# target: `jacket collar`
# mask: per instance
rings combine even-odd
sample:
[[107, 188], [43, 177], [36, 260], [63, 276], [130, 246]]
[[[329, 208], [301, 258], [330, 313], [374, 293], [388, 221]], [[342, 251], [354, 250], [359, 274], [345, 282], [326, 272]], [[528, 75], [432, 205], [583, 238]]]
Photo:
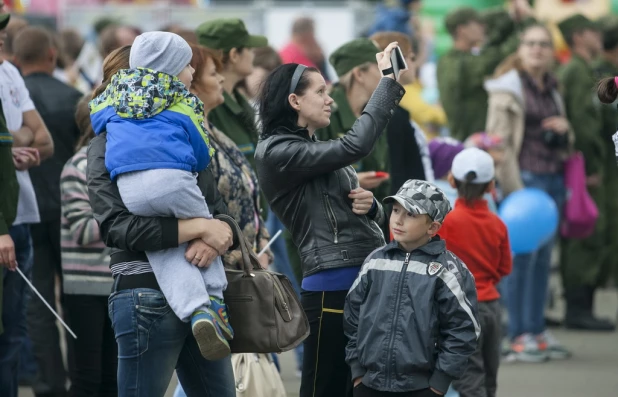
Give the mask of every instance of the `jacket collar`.
[[[446, 245], [445, 241], [441, 239], [437, 234], [426, 244], [412, 251], [412, 253], [421, 252], [429, 255], [436, 256], [446, 251]], [[401, 248], [397, 242], [393, 240], [385, 246], [385, 252], [396, 250], [404, 253], [408, 253]]]
[[312, 137], [309, 134], [308, 130], [305, 128], [298, 127], [297, 129], [292, 129], [285, 126], [280, 126], [276, 128], [275, 136], [276, 135], [287, 134], [299, 136], [305, 139], [316, 142], [317, 140], [315, 133]]
[[233, 96], [226, 91], [223, 92], [224, 100], [223, 106], [227, 107], [234, 115], [239, 116], [244, 112], [243, 106], [242, 102], [244, 99], [241, 94], [238, 94], [234, 89]]

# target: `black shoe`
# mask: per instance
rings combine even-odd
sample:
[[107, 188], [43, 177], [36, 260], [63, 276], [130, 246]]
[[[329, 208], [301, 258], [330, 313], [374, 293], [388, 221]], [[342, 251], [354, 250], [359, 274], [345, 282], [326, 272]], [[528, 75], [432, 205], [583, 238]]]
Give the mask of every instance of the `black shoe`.
[[580, 330], [594, 331], [611, 332], [615, 330], [615, 325], [608, 320], [596, 318], [590, 314], [581, 313], [577, 315], [568, 315], [565, 320], [565, 325], [567, 329]]

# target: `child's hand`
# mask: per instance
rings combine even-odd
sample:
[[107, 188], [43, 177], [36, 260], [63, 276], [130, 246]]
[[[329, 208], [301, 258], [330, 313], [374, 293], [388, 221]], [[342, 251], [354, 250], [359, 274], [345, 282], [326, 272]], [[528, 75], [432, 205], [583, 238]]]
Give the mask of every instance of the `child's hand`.
[[440, 396], [444, 395], [444, 394], [440, 392], [433, 388], [430, 388], [431, 391], [435, 394]]
[[361, 377], [354, 379], [354, 387], [356, 387], [362, 383], [362, 377]]

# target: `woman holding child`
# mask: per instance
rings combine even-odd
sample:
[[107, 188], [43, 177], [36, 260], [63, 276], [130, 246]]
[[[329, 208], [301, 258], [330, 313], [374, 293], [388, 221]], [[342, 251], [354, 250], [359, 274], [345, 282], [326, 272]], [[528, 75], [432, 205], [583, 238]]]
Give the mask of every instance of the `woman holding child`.
[[351, 166], [369, 154], [380, 137], [405, 91], [391, 73], [390, 55], [397, 43], [391, 43], [385, 50], [377, 55], [378, 69], [386, 72], [354, 126], [341, 138], [324, 142], [316, 140], [315, 131], [329, 125], [333, 100], [326, 92], [326, 83], [318, 70], [295, 64], [283, 65], [273, 71], [264, 83], [260, 97], [260, 112], [263, 128], [256, 152], [256, 165], [260, 184], [273, 211], [291, 233], [300, 252], [303, 274], [302, 289], [302, 303], [310, 322], [311, 333], [304, 345], [304, 357], [300, 396], [352, 396], [350, 369], [345, 362], [345, 348], [347, 341], [343, 331], [343, 308], [346, 295], [366, 257], [375, 249], [386, 244], [380, 227], [386, 227], [387, 219], [380, 203], [376, 201], [371, 193], [359, 188], [357, 174]]
[[[566, 118], [564, 105], [557, 88], [557, 82], [551, 71], [553, 59], [553, 46], [552, 37], [548, 29], [542, 25], [532, 25], [523, 30], [518, 51], [497, 68], [496, 77], [486, 82], [485, 87], [489, 94], [489, 105], [486, 131], [503, 137], [504, 147], [503, 161], [496, 170], [497, 179], [505, 195], [526, 187], [534, 187], [546, 191], [561, 209], [566, 197], [563, 173], [565, 161], [573, 146], [574, 135]], [[542, 362], [549, 358], [558, 359], [568, 357], [569, 352], [546, 331], [544, 316], [545, 303], [548, 290], [551, 255], [555, 243], [553, 239], [534, 253], [515, 255], [512, 274], [505, 280], [505, 292], [509, 318], [508, 336], [511, 343], [510, 359], [528, 362]]]
[[[226, 252], [233, 244], [231, 228], [226, 223], [216, 219], [195, 218], [191, 219], [177, 219], [173, 217], [138, 217], [128, 211], [116, 185], [111, 179], [106, 164], [106, 149], [107, 133], [103, 130], [91, 143], [88, 153], [88, 186], [94, 215], [101, 226], [101, 234], [107, 245], [121, 249], [111, 255], [111, 268], [115, 278], [112, 295], [109, 302], [109, 312], [115, 332], [119, 351], [118, 386], [120, 396], [164, 396], [175, 368], [188, 396], [235, 396], [233, 372], [229, 356], [218, 360], [207, 360], [203, 358], [199, 347], [191, 331], [191, 325], [180, 320], [172, 310], [155, 276], [148, 258], [143, 251], [157, 251], [176, 248], [186, 242], [190, 242], [184, 257], [193, 264], [201, 268], [208, 266], [219, 255]], [[212, 215], [227, 214], [227, 209], [217, 189], [217, 184], [211, 169], [199, 171], [197, 183]], [[108, 79], [119, 70], [109, 70]], [[191, 60], [192, 50], [186, 63]]]

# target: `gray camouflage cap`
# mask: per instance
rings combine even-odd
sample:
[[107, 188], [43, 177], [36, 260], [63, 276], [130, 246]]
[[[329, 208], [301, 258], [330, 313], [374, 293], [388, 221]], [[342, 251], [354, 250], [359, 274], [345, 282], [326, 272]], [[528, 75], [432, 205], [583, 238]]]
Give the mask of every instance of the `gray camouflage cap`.
[[383, 201], [385, 205], [396, 201], [404, 207], [409, 212], [421, 215], [425, 214], [429, 215], [432, 220], [441, 223], [443, 222], [446, 216], [452, 209], [450, 203], [442, 190], [436, 186], [428, 182], [420, 180], [407, 180], [404, 184], [398, 191], [396, 195], [387, 197]]

